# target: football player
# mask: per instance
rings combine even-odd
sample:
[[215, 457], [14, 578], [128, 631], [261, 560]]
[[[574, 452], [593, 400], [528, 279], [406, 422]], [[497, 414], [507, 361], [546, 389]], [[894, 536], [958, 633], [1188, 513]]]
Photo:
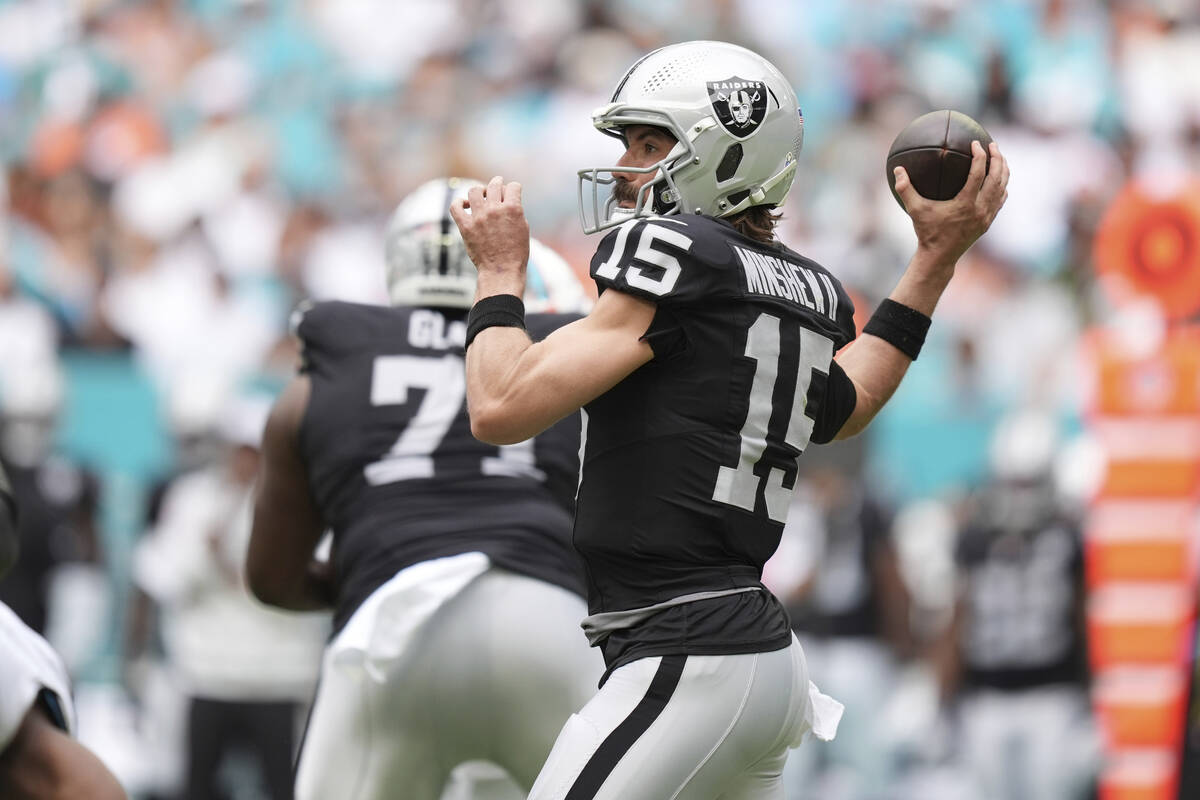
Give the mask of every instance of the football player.
[[[295, 780], [298, 800], [337, 798], [438, 798], [456, 764], [476, 760], [492, 761], [528, 791], [562, 724], [591, 694], [604, 666], [577, 633], [586, 611], [580, 562], [569, 541], [578, 470], [579, 418], [573, 415], [539, 436], [497, 448], [472, 438], [465, 402], [463, 355], [466, 315], [475, 290], [475, 270], [447, 210], [474, 182], [453, 178], [426, 183], [399, 205], [390, 224], [386, 247], [392, 308], [325, 302], [304, 310], [295, 326], [303, 345], [303, 369], [278, 398], [267, 425], [248, 565], [250, 587], [266, 603], [294, 609], [333, 606], [335, 633], [327, 649]], [[535, 245], [534, 264], [541, 307], [564, 297], [577, 305], [584, 296], [569, 267], [547, 248]], [[542, 337], [579, 314], [531, 314], [530, 330]], [[327, 527], [332, 530], [332, 558], [326, 563], [313, 562], [314, 547]]]
[[[127, 797], [117, 780], [94, 754], [73, 738], [75, 715], [67, 672], [61, 660], [47, 642], [27, 626], [5, 605], [0, 604], [0, 796], [8, 800], [75, 800], [79, 798], [110, 800]], [[16, 507], [6, 477], [0, 468], [0, 577], [11, 568], [17, 554]]]
[[989, 155], [976, 143], [969, 181], [954, 200], [933, 203], [918, 195], [901, 169], [896, 182], [920, 242], [908, 268], [854, 346], [834, 355], [855, 337], [850, 300], [832, 273], [774, 239], [772, 209], [783, 202], [792, 183], [804, 131], [795, 92], [776, 67], [749, 50], [721, 42], [687, 42], [656, 50], [630, 67], [593, 123], [626, 147], [618, 166], [580, 171], [581, 215], [587, 232], [610, 228], [592, 260], [591, 273], [601, 293], [591, 313], [534, 344], [521, 309], [528, 235], [519, 185], [496, 177], [451, 208], [480, 276], [467, 328], [467, 390], [473, 433], [489, 443], [521, 441], [583, 407], [585, 438], [574, 538], [586, 564], [590, 613], [583, 627], [608, 664], [601, 690], [564, 728], [530, 795], [537, 799], [782, 798], [780, 774], [787, 752], [809, 729], [821, 738], [833, 735], [841, 707], [809, 684], [803, 653], [789, 630], [787, 615], [760, 581], [762, 565], [777, 546], [795, 483], [798, 456], [807, 444], [858, 434], [877, 413], [920, 350], [932, 312], [962, 253], [986, 230], [1004, 202], [1008, 167], [997, 148]]
[[952, 701], [963, 759], [977, 783], [979, 800], [1068, 800], [1089, 796], [1100, 765], [1100, 739], [1092, 717], [1087, 656], [1083, 534], [1078, 516], [1067, 509], [1055, 480], [1055, 456], [1060, 441], [1056, 421], [1044, 412], [1025, 410], [1008, 415], [997, 427], [991, 446], [989, 479], [975, 492], [956, 545], [959, 591], [953, 619], [933, 651], [944, 700]]

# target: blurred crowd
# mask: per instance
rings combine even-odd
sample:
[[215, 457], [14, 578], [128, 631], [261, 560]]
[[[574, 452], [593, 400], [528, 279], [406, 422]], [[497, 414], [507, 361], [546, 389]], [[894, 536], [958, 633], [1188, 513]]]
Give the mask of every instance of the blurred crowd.
[[[624, 69], [644, 52], [665, 43], [710, 37], [757, 49], [793, 80], [805, 115], [805, 148], [779, 236], [792, 247], [833, 269], [867, 314], [892, 288], [916, 239], [885, 183], [883, 160], [893, 136], [912, 118], [934, 108], [956, 108], [982, 121], [1013, 165], [1009, 202], [991, 231], [961, 264], [919, 364], [857, 448], [818, 456], [769, 577], [809, 639], [814, 675], [851, 708], [842, 749], [813, 748], [791, 769], [799, 798], [940, 797], [956, 797], [974, 746], [988, 747], [988, 730], [955, 741], [944, 729], [951, 700], [986, 706], [998, 672], [1036, 668], [1005, 661], [1003, 638], [972, 629], [958, 606], [975, 601], [973, 625], [1030, 611], [1005, 605], [1007, 574], [1062, 570], [1064, 588], [1078, 573], [1078, 518], [1088, 470], [1068, 444], [1081, 432], [1080, 345], [1084, 330], [1125, 313], [1095, 280], [1091, 241], [1107, 204], [1129, 180], [1166, 188], [1200, 173], [1200, 11], [1191, 0], [655, 0], [23, 0], [0, 4], [0, 450], [23, 507], [24, 556], [0, 596], [63, 651], [80, 680], [82, 731], [139, 796], [172, 796], [184, 785], [182, 696], [284, 703], [287, 724], [301, 712], [314, 672], [255, 674], [254, 659], [231, 660], [223, 646], [291, 640], [297, 664], [321, 645], [322, 620], [245, 619], [237, 609], [247, 501], [262, 404], [296, 365], [288, 314], [304, 298], [384, 302], [382, 230], [397, 201], [426, 179], [449, 174], [520, 179], [533, 234], [565, 256], [584, 280], [593, 243], [578, 231], [576, 170], [615, 161], [618, 147], [589, 124]], [[1087, 678], [1065, 663], [1082, 652], [1071, 622], [1078, 599], [1070, 592], [1040, 601], [1053, 637], [1044, 654], [1077, 707]], [[1036, 520], [1006, 517], [1005, 481], [1046, 489]], [[1084, 785], [1096, 761], [1084, 735], [1072, 779]], [[221, 761], [227, 785], [246, 786], [251, 761]], [[1055, 452], [1011, 446], [1034, 423]], [[153, 770], [138, 752], [150, 742], [159, 748]], [[218, 615], [196, 622], [197, 603]]]

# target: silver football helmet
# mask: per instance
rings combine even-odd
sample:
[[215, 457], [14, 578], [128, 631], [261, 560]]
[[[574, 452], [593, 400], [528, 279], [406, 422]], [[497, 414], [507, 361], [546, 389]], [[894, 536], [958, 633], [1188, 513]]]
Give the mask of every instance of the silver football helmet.
[[428, 181], [409, 194], [398, 206], [391, 217], [386, 233], [385, 254], [389, 295], [393, 305], [433, 306], [467, 308], [473, 304], [477, 275], [476, 269], [470, 260], [460, 233], [449, 212], [450, 205], [458, 197], [465, 197], [470, 187], [483, 184], [470, 179], [451, 177]]
[[[392, 305], [404, 305], [469, 308], [473, 303], [478, 271], [469, 258], [459, 230], [449, 214], [449, 207], [456, 198], [465, 196], [471, 187], [484, 185], [472, 179], [451, 177], [432, 180], [417, 188], [402, 201], [392, 215], [386, 234], [385, 251], [389, 295]], [[560, 254], [531, 237], [524, 301], [528, 312], [587, 312], [590, 302], [576, 273]]]
[[[581, 224], [586, 234], [614, 226], [633, 216], [698, 213], [721, 217], [735, 214], [753, 205], [782, 205], [790, 189], [803, 139], [803, 120], [793, 88], [780, 71], [760, 55], [736, 45], [713, 41], [695, 41], [658, 48], [634, 64], [619, 81], [610, 103], [593, 112], [593, 123], [598, 130], [624, 140], [623, 128], [637, 123], [666, 129], [678, 140], [664, 159], [646, 168], [600, 167], [578, 171]], [[620, 209], [611, 193], [615, 173], [657, 173], [655, 178], [640, 188], [634, 209]]]

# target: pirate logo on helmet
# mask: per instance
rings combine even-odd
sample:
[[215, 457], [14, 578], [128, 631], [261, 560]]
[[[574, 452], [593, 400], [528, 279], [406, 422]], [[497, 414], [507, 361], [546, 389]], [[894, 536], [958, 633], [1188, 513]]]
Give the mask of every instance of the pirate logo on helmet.
[[753, 134], [758, 128], [766, 115], [768, 92], [764, 82], [747, 80], [734, 76], [724, 80], [707, 82], [711, 106], [718, 121], [733, 137], [745, 138]]

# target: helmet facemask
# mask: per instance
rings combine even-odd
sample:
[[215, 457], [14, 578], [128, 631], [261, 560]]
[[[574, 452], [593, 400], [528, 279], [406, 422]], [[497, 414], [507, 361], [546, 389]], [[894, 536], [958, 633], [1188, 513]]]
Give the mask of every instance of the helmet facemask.
[[[647, 167], [612, 166], [578, 170], [579, 209], [582, 227], [587, 235], [622, 223], [632, 218], [682, 213], [681, 194], [676, 183], [676, 176], [694, 162], [696, 153], [685, 132], [670, 113], [647, 109], [624, 107], [614, 104], [605, 108], [603, 117], [597, 112], [597, 126], [603, 132], [625, 142], [624, 128], [633, 125], [647, 125], [665, 130], [676, 139], [676, 143], [663, 159]], [[618, 180], [617, 173], [630, 174], [659, 173], [639, 188], [633, 208], [620, 207], [613, 189]], [[605, 189], [608, 195], [601, 204], [601, 195]]]

